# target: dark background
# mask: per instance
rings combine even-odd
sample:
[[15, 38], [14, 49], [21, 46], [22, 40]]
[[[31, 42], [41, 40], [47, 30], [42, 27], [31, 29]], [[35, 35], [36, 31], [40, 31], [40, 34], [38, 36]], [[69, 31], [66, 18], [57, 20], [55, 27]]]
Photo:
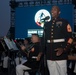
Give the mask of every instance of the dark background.
[[[41, 9], [45, 9], [49, 11], [50, 12], [52, 5], [44, 5], [42, 6], [33, 6], [21, 7], [17, 7], [16, 10], [16, 14], [15, 27], [15, 38], [22, 38], [29, 37], [26, 35], [28, 35], [27, 31], [29, 30], [27, 29], [43, 29], [37, 25], [34, 20], [35, 15], [37, 11]], [[61, 11], [60, 17], [65, 19], [68, 20], [74, 32], [74, 14], [73, 16], [74, 12], [73, 14], [74, 9], [72, 4], [65, 4], [63, 5], [57, 5], [60, 7]]]

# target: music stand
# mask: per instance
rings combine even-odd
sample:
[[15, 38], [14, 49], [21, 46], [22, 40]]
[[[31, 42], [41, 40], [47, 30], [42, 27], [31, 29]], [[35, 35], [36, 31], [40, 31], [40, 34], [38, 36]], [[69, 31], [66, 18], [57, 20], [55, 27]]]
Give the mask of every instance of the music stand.
[[[16, 45], [14, 41], [9, 39], [10, 38], [4, 37], [4, 40], [8, 48], [8, 57], [10, 57], [10, 51], [18, 51], [19, 50]], [[11, 62], [10, 64], [10, 59], [8, 59], [8, 75], [10, 75], [10, 66]], [[15, 63], [14, 58], [15, 60], [15, 53], [12, 58], [12, 62], [13, 60], [15, 65]]]

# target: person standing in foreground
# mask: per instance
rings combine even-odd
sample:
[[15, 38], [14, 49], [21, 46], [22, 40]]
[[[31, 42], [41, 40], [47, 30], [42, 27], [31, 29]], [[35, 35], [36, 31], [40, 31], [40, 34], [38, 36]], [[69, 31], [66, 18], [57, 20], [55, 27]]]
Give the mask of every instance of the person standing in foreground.
[[50, 22], [46, 22], [44, 26], [45, 26], [45, 40], [46, 38], [45, 42], [46, 46], [45, 44], [46, 48], [46, 55], [47, 65], [50, 75], [67, 75], [67, 65], [68, 51], [70, 47], [70, 45], [71, 45], [73, 40], [72, 37], [72, 30], [70, 25], [67, 20], [64, 19], [59, 17], [60, 13], [60, 8], [57, 6], [53, 6], [51, 11], [52, 19]]

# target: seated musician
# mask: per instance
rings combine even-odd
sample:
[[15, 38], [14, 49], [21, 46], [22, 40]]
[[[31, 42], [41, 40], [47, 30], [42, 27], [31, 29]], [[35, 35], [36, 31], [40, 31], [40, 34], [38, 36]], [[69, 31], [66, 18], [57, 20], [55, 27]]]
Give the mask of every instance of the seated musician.
[[74, 38], [73, 41], [71, 48], [71, 49], [68, 56], [68, 60], [76, 60], [76, 38]]
[[76, 73], [76, 38], [73, 38], [73, 42], [71, 47], [70, 50], [68, 57], [68, 63], [67, 61], [68, 65], [68, 69], [72, 69], [70, 70], [74, 73]]
[[28, 38], [23, 39], [25, 40], [20, 40], [19, 42], [15, 41], [16, 44], [20, 50], [19, 51], [17, 54], [16, 59], [15, 58], [16, 65], [18, 65], [25, 62], [27, 59], [24, 51], [22, 51], [20, 46], [28, 47], [30, 42], [30, 39]]
[[[42, 53], [41, 49], [40, 48], [41, 48], [40, 39], [39, 36], [37, 34], [32, 34], [31, 41], [33, 46], [31, 49], [29, 48], [28, 51], [26, 51], [27, 50], [25, 46], [21, 46], [21, 49], [25, 52], [25, 56], [27, 54], [27, 58], [28, 60], [25, 63], [16, 66], [16, 75], [23, 75], [23, 70], [29, 70], [29, 69], [34, 69], [37, 68], [39, 66], [40, 58], [41, 57]], [[29, 49], [30, 49], [30, 50]]]

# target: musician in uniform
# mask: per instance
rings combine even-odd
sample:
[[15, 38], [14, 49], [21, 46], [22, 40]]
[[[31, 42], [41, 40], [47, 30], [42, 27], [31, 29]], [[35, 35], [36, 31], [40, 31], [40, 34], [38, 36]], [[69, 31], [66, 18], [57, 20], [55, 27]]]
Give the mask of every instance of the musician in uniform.
[[70, 47], [70, 45], [71, 45], [73, 40], [72, 39], [72, 30], [70, 25], [68, 21], [64, 19], [59, 17], [59, 16], [61, 12], [60, 13], [60, 8], [57, 6], [53, 6], [51, 11], [52, 19], [50, 22], [46, 22], [44, 26], [45, 26], [45, 44], [46, 48], [45, 52], [46, 50], [46, 55], [47, 65], [50, 75], [67, 75], [67, 60], [68, 54], [67, 54]]
[[75, 73], [76, 73], [76, 37], [74, 37], [73, 40], [73, 42], [70, 49], [68, 53], [68, 63], [67, 61], [68, 65], [67, 68], [68, 68], [68, 72], [69, 70], [71, 71], [67, 73], [71, 74], [72, 72], [72, 74]]
[[[27, 55], [27, 61], [25, 63], [16, 66], [16, 75], [23, 75], [23, 70], [30, 70], [30, 69], [34, 69], [39, 67], [39, 63], [40, 63], [40, 58], [42, 54], [42, 52], [40, 48], [41, 48], [40, 39], [39, 36], [37, 34], [32, 34], [31, 41], [32, 42], [32, 45], [30, 47], [28, 47], [29, 48], [28, 51], [26, 51], [27, 50], [25, 46], [21, 46], [21, 49], [25, 52], [25, 55]], [[31, 48], [30, 48], [31, 47]]]

